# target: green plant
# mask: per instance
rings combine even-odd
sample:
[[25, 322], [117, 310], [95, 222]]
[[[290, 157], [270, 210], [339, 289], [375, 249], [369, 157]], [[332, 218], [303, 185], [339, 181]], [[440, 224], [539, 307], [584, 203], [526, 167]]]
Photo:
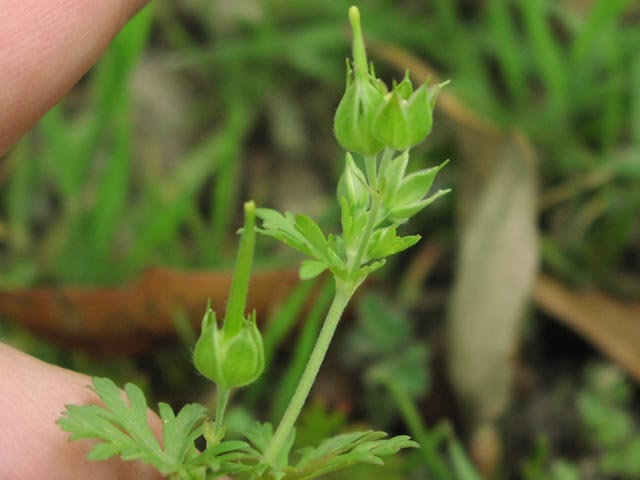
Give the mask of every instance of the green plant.
[[[239, 478], [284, 479], [310, 479], [360, 463], [382, 464], [381, 457], [418, 445], [405, 435], [388, 438], [385, 432], [365, 431], [344, 433], [322, 441], [318, 447], [304, 447], [295, 456], [290, 453], [294, 444], [296, 422], [314, 382], [345, 308], [358, 288], [369, 274], [383, 266], [386, 258], [412, 246], [420, 239], [419, 235], [399, 236], [398, 227], [446, 192], [440, 191], [431, 197], [427, 196], [440, 167], [408, 173], [409, 149], [424, 140], [431, 130], [433, 109], [439, 86], [413, 88], [408, 74], [389, 91], [367, 62], [358, 9], [351, 6], [349, 16], [354, 33], [353, 61], [348, 64], [346, 91], [336, 113], [334, 125], [336, 137], [347, 150], [345, 168], [338, 185], [338, 198], [341, 209], [342, 235], [325, 235], [311, 217], [256, 208], [253, 202], [245, 203], [245, 222], [225, 318], [220, 328], [212, 308], [207, 307], [202, 326], [202, 332], [194, 351], [194, 362], [198, 370], [217, 385], [218, 393], [214, 417], [209, 419], [205, 406], [188, 404], [176, 415], [167, 404], [159, 404], [163, 426], [163, 447], [153, 435], [147, 421], [147, 404], [140, 390], [131, 384], [125, 386], [128, 402], [123, 401], [115, 384], [105, 379], [94, 379], [93, 388], [107, 407], [70, 405], [58, 423], [76, 439], [95, 438], [103, 440], [93, 448], [90, 458], [99, 460], [119, 455], [125, 460], [140, 459], [153, 465], [162, 473], [173, 479], [205, 479], [231, 474]], [[253, 314], [246, 317], [244, 312], [254, 248], [255, 230], [280, 240], [310, 257], [301, 265], [300, 276], [307, 280], [329, 269], [335, 281], [335, 291], [332, 302], [296, 388], [276, 429], [268, 423], [255, 425], [242, 433], [247, 441], [225, 440], [224, 416], [231, 391], [255, 381], [265, 367], [264, 345]], [[207, 447], [199, 451], [193, 442], [203, 436]], [[263, 221], [260, 229], [255, 226], [256, 216]]]

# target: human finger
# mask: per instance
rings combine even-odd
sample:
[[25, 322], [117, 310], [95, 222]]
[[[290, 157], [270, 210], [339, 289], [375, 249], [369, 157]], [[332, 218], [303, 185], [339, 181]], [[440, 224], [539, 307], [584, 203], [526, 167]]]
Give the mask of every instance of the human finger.
[[[130, 480], [158, 480], [162, 477], [149, 466], [136, 462], [125, 462], [116, 458], [103, 462], [90, 462], [86, 457], [93, 445], [90, 441], [71, 442], [68, 434], [55, 423], [67, 404], [85, 405], [98, 402], [96, 394], [86, 387], [92, 382], [87, 376], [45, 363], [5, 345], [0, 342], [0, 424], [2, 428], [0, 435], [0, 471], [9, 478], [24, 480], [39, 480], [43, 478], [74, 480], [111, 480], [115, 479]], [[157, 432], [161, 431], [161, 423], [157, 416], [151, 414], [150, 419]]]
[[0, 94], [0, 157], [28, 130], [88, 71], [115, 35], [124, 25], [148, 0], [112, 0], [106, 1], [84, 0], [0, 0]]

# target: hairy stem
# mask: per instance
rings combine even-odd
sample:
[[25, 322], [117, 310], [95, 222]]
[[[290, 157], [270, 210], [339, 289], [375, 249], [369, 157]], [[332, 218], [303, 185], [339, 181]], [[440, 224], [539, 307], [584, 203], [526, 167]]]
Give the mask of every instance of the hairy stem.
[[325, 357], [330, 344], [340, 319], [357, 286], [350, 282], [336, 280], [336, 290], [334, 298], [316, 342], [298, 385], [264, 455], [265, 459], [272, 466], [285, 444], [305, 403]]
[[218, 386], [217, 397], [216, 409], [215, 424], [215, 429], [217, 433], [222, 429], [224, 420], [224, 416], [228, 402], [230, 394], [230, 389]]

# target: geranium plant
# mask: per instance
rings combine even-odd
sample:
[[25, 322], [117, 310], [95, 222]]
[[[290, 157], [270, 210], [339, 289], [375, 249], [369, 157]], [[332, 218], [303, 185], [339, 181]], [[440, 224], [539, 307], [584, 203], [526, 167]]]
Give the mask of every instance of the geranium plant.
[[[353, 59], [347, 62], [347, 87], [335, 114], [334, 131], [339, 143], [346, 149], [345, 166], [337, 187], [337, 197], [341, 210], [342, 234], [325, 234], [311, 217], [255, 207], [253, 202], [245, 203], [245, 219], [232, 286], [224, 319], [220, 323], [211, 307], [207, 306], [193, 358], [199, 372], [217, 385], [217, 403], [211, 410], [199, 404], [186, 405], [176, 414], [166, 403], [158, 405], [163, 428], [161, 441], [155, 437], [147, 419], [147, 403], [140, 389], [129, 383], [124, 388], [126, 400], [112, 380], [95, 377], [92, 387], [105, 405], [68, 406], [58, 424], [75, 440], [98, 439], [90, 454], [91, 460], [102, 460], [118, 455], [124, 460], [141, 460], [154, 466], [172, 480], [214, 479], [227, 474], [237, 479], [311, 479], [361, 462], [382, 463], [381, 457], [418, 445], [407, 436], [388, 437], [384, 432], [370, 431], [350, 432], [326, 439], [319, 446], [292, 452], [295, 442], [295, 424], [313, 385], [345, 308], [366, 277], [384, 265], [386, 258], [410, 247], [420, 240], [420, 235], [399, 236], [398, 228], [447, 191], [427, 195], [442, 165], [409, 173], [410, 149], [424, 140], [431, 131], [433, 107], [440, 85], [414, 87], [408, 73], [390, 88], [376, 76], [373, 65], [368, 64], [358, 8], [350, 7], [349, 17], [353, 32]], [[262, 339], [253, 313], [246, 314], [245, 309], [256, 231], [284, 242], [307, 256], [300, 269], [301, 278], [311, 278], [329, 270], [335, 281], [335, 296], [302, 376], [285, 412], [275, 429], [268, 423], [254, 425], [243, 433], [245, 440], [227, 440], [224, 419], [230, 392], [256, 381], [265, 367]], [[196, 448], [196, 441], [205, 439], [205, 448]], [[262, 223], [256, 227], [256, 216]]]

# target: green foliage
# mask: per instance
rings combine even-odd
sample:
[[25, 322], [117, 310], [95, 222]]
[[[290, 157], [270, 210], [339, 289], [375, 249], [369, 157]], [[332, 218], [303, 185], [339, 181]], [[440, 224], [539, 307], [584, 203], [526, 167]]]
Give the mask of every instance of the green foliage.
[[118, 455], [124, 460], [140, 460], [152, 465], [165, 475], [171, 475], [171, 478], [189, 480], [193, 478], [203, 478], [207, 468], [226, 473], [225, 463], [237, 457], [238, 453], [246, 450], [247, 443], [236, 441], [225, 442], [205, 451], [201, 456], [193, 442], [202, 435], [202, 426], [207, 414], [206, 409], [198, 404], [190, 404], [183, 407], [176, 416], [169, 404], [159, 403], [159, 411], [162, 422], [162, 448], [148, 421], [149, 413], [145, 397], [141, 390], [133, 384], [125, 385], [126, 401], [122, 398], [122, 392], [111, 380], [103, 378], [93, 378], [93, 389], [105, 406], [93, 405], [78, 406], [69, 405], [58, 422], [63, 429], [71, 433], [72, 440], [89, 439], [98, 439], [102, 441], [93, 447], [89, 455], [89, 460], [104, 460]]
[[[354, 431], [354, 426], [349, 424], [348, 415], [342, 410], [331, 408], [322, 402], [315, 402], [302, 412], [296, 427], [296, 445], [304, 447], [320, 444], [324, 439], [345, 431]], [[337, 470], [322, 477], [333, 480], [356, 479], [373, 477], [382, 480], [399, 480], [407, 478], [407, 456], [388, 456], [384, 458], [385, 466], [381, 470], [377, 464], [361, 463], [344, 470]]]
[[124, 460], [141, 460], [155, 467], [162, 473], [173, 479], [211, 478], [207, 475], [233, 474], [235, 478], [243, 478], [251, 472], [260, 474], [264, 478], [278, 478], [284, 480], [297, 480], [317, 478], [330, 472], [341, 470], [359, 463], [382, 464], [381, 457], [392, 455], [400, 449], [417, 447], [416, 443], [404, 435], [386, 439], [386, 433], [370, 431], [353, 432], [326, 439], [317, 447], [305, 447], [296, 454], [297, 460], [289, 466], [289, 456], [294, 440], [293, 433], [271, 469], [261, 463], [261, 457], [273, 437], [273, 427], [269, 424], [255, 424], [244, 433], [255, 450], [243, 441], [226, 441], [209, 446], [200, 453], [193, 443], [203, 435], [207, 417], [206, 408], [197, 404], [185, 405], [176, 416], [170, 406], [160, 402], [159, 411], [162, 422], [162, 449], [148, 422], [148, 407], [142, 391], [130, 383], [125, 386], [126, 399], [122, 397], [122, 392], [110, 379], [94, 378], [93, 389], [105, 405], [70, 405], [58, 422], [63, 429], [71, 433], [72, 440], [99, 439], [101, 443], [95, 444], [89, 456], [89, 460], [103, 460], [118, 455]]
[[390, 171], [385, 178], [385, 191], [383, 201], [385, 208], [388, 212], [389, 221], [395, 224], [404, 223], [438, 198], [448, 192], [448, 190], [442, 190], [430, 197], [426, 198], [438, 172], [449, 162], [447, 160], [438, 166], [422, 170], [406, 175], [407, 160], [402, 155], [391, 161], [388, 167]]
[[342, 434], [323, 441], [317, 448], [307, 447], [300, 452], [300, 458], [294, 467], [296, 471], [292, 476], [286, 478], [305, 480], [319, 477], [330, 472], [346, 468], [359, 463], [368, 463], [382, 465], [383, 463], [380, 457], [394, 454], [401, 449], [418, 447], [418, 444], [410, 440], [408, 436], [398, 436], [386, 439], [387, 434], [383, 432], [367, 431]]
[[260, 232], [277, 239], [312, 258], [303, 263], [300, 272], [302, 279], [314, 278], [328, 268], [340, 280], [360, 282], [371, 273], [384, 265], [384, 259], [407, 249], [419, 241], [420, 235], [397, 236], [397, 227], [409, 219], [448, 191], [443, 189], [430, 197], [426, 197], [437, 173], [443, 166], [422, 170], [406, 175], [408, 156], [406, 150], [394, 157], [392, 151], [387, 149], [382, 157], [378, 168], [375, 157], [370, 157], [368, 162], [373, 164], [366, 175], [347, 153], [346, 167], [339, 183], [338, 193], [342, 212], [341, 216], [343, 235], [325, 235], [315, 221], [305, 215], [282, 214], [274, 210], [262, 208], [255, 212], [263, 222]]
[[[152, 98], [168, 78], [136, 75], [136, 69], [161, 63], [147, 60], [151, 28], [157, 21], [158, 8], [148, 6], [116, 37], [101, 60], [67, 99], [63, 99], [7, 157], [9, 175], [0, 179], [0, 223], [9, 227], [6, 242], [9, 248], [0, 258], [7, 275], [1, 280], [5, 286], [24, 286], [44, 281], [80, 284], [114, 284], [137, 277], [143, 269], [158, 262], [182, 266], [219, 266], [225, 262], [228, 254], [227, 236], [233, 231], [239, 186], [242, 181], [239, 158], [244, 147], [243, 143], [254, 120], [254, 112], [247, 104], [247, 93], [238, 85], [226, 87], [222, 102], [215, 102], [217, 112], [225, 119], [212, 127], [207, 117], [207, 133], [191, 135], [188, 147], [180, 146], [186, 129], [198, 130], [197, 122], [191, 120], [182, 130], [166, 135], [161, 130], [181, 117], [179, 112], [191, 106], [191, 101], [175, 106], [175, 90], [164, 90], [159, 98]], [[214, 191], [211, 212], [199, 209], [200, 194], [209, 188]], [[189, 117], [202, 117], [201, 113], [189, 111]]]
[[581, 480], [581, 475], [579, 469], [574, 465], [568, 462], [563, 461], [559, 460], [552, 465], [551, 470], [551, 480]]
[[333, 236], [326, 238], [318, 225], [310, 217], [303, 215], [294, 215], [288, 212], [284, 214], [271, 209], [260, 208], [256, 212], [257, 216], [263, 221], [261, 233], [277, 239], [314, 259], [314, 261], [306, 261], [301, 269], [301, 278], [308, 279], [315, 277], [328, 268], [338, 275], [346, 274], [345, 266], [337, 251], [339, 248]]
[[385, 258], [405, 250], [419, 241], [419, 235], [397, 236], [397, 227], [408, 220], [447, 191], [441, 191], [430, 197], [426, 197], [438, 172], [443, 167], [421, 170], [407, 175], [408, 149], [423, 141], [431, 130], [433, 109], [436, 95], [442, 86], [437, 86], [429, 90], [423, 85], [414, 92], [408, 74], [390, 93], [382, 80], [376, 77], [373, 66], [368, 65], [358, 9], [352, 6], [349, 15], [354, 35], [352, 63], [347, 65], [347, 86], [334, 118], [334, 130], [339, 143], [348, 150], [364, 156], [365, 170], [359, 167], [350, 152], [346, 154], [345, 168], [338, 184], [338, 198], [341, 210], [342, 235], [325, 235], [317, 224], [306, 215], [283, 214], [269, 209], [258, 209], [257, 216], [263, 220], [262, 233], [275, 238], [307, 255], [312, 260], [306, 260], [300, 271], [302, 278], [313, 278], [328, 268], [337, 280], [355, 288], [371, 273], [383, 266]]
[[[13, 261], [19, 261], [22, 255], [29, 255], [37, 241], [46, 246], [39, 255], [39, 269], [64, 281], [77, 281], [90, 277], [110, 281], [119, 274], [108, 259], [120, 228], [133, 175], [132, 163], [134, 136], [132, 125], [132, 100], [129, 86], [136, 66], [140, 61], [148, 40], [152, 18], [152, 9], [146, 9], [115, 39], [102, 61], [95, 69], [89, 80], [92, 111], [69, 118], [64, 103], [57, 106], [43, 118], [39, 126], [40, 141], [47, 147], [40, 151], [35, 149], [36, 142], [23, 141], [24, 154], [35, 158], [16, 159], [16, 170], [27, 169], [8, 185], [7, 203], [19, 202], [20, 207], [9, 207], [10, 222], [21, 238], [10, 238], [10, 244], [16, 246], [17, 254]], [[42, 222], [38, 205], [50, 203], [50, 194], [56, 195], [60, 208], [47, 211], [49, 220], [40, 236], [34, 233], [33, 222]], [[94, 161], [98, 153], [110, 159], [97, 169]], [[48, 224], [51, 219], [59, 220], [52, 226]], [[92, 199], [87, 201], [89, 191]]]
[[[412, 97], [413, 89], [407, 77], [393, 88], [395, 97], [388, 97], [385, 84], [376, 77], [373, 66], [368, 66], [358, 8], [350, 7], [349, 15], [354, 35], [352, 64], [347, 64], [347, 84], [345, 93], [334, 117], [334, 128], [337, 139], [346, 148], [364, 156], [364, 170], [358, 166], [351, 155], [347, 152], [344, 172], [338, 184], [338, 198], [341, 210], [342, 235], [325, 235], [317, 223], [305, 215], [282, 214], [274, 210], [260, 209], [256, 213], [263, 221], [261, 233], [277, 239], [310, 257], [301, 267], [302, 278], [312, 278], [327, 269], [332, 273], [336, 283], [336, 294], [301, 379], [264, 455], [266, 462], [273, 467], [280, 456], [324, 358], [343, 311], [356, 290], [370, 273], [383, 266], [386, 257], [407, 249], [419, 240], [419, 235], [400, 237], [395, 233], [397, 227], [446, 191], [425, 199], [438, 169], [426, 170], [407, 175], [408, 148], [423, 140], [431, 128], [434, 94], [421, 89]], [[388, 101], [394, 102], [387, 109]]]
[[[382, 465], [381, 457], [391, 455], [404, 448], [414, 448], [419, 446], [405, 435], [386, 439], [387, 434], [383, 432], [364, 431], [342, 434], [326, 439], [317, 447], [303, 447], [296, 455], [299, 459], [289, 465], [289, 455], [294, 442], [294, 433], [290, 435], [285, 446], [271, 465], [272, 471], [271, 475], [279, 480], [309, 480], [361, 463]], [[245, 434], [249, 440], [259, 453], [264, 454], [273, 438], [273, 429], [271, 424], [256, 424]], [[265, 471], [267, 467], [263, 466], [259, 470]]]

